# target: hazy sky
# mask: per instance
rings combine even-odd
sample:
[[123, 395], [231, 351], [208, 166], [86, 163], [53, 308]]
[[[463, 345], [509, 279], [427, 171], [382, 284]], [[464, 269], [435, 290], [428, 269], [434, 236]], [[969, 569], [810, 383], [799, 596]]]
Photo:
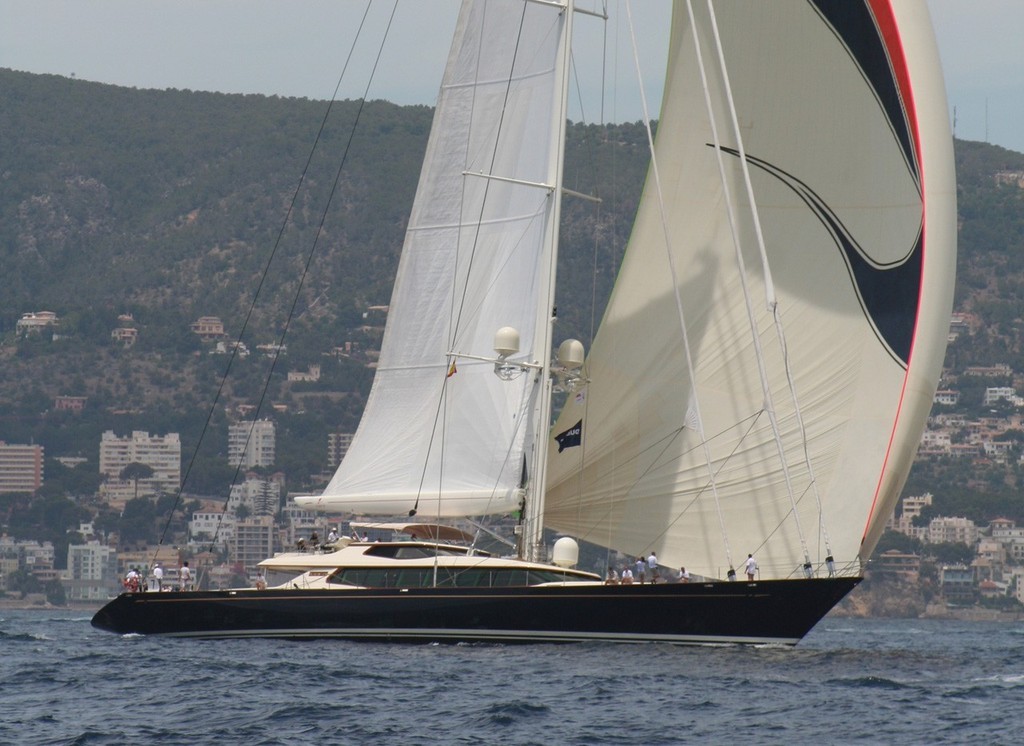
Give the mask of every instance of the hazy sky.
[[[331, 98], [367, 0], [0, 0], [0, 67], [147, 88], [170, 88]], [[963, 139], [986, 140], [1024, 153], [1024, 0], [928, 0], [941, 52], [950, 106], [957, 110], [956, 134]], [[383, 58], [368, 95], [401, 103], [433, 104], [458, 4], [457, 0], [401, 0]], [[652, 117], [656, 116], [670, 0], [631, 0], [632, 15], [641, 40], [641, 64]], [[607, 77], [635, 79], [624, 0], [610, 0], [615, 16], [606, 29], [613, 51], [606, 62]], [[579, 16], [576, 22], [577, 39], [586, 38], [590, 51], [577, 55], [583, 91], [597, 91], [600, 86], [600, 41], [605, 29], [601, 22]], [[393, 3], [375, 0], [355, 59], [371, 60]], [[638, 96], [604, 101], [605, 121], [637, 120], [642, 116]], [[368, 63], [348, 70], [339, 97], [350, 98], [361, 96], [369, 73]], [[574, 101], [570, 119], [601, 121], [601, 98], [595, 93], [583, 93], [583, 107]], [[600, 0], [579, 0], [581, 4], [598, 5]]]

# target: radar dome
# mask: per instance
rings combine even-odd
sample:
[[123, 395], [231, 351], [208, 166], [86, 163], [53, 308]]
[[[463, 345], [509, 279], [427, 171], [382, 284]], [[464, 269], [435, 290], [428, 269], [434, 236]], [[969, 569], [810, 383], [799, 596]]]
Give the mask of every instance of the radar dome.
[[560, 567], [571, 568], [577, 564], [579, 555], [579, 547], [576, 541], [569, 537], [561, 537], [554, 544], [552, 552], [552, 563]]

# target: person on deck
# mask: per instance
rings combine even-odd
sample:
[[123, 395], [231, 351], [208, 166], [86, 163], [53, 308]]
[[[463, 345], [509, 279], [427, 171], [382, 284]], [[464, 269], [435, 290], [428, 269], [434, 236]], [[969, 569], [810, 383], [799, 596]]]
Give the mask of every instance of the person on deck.
[[647, 559], [647, 569], [650, 580], [653, 583], [657, 582], [658, 576], [658, 560], [653, 549]]
[[752, 556], [752, 554], [748, 554], [748, 558], [745, 563], [744, 569], [746, 573], [749, 582], [753, 582], [755, 579], [755, 575], [758, 569], [756, 561]]
[[635, 562], [634, 569], [634, 578], [637, 583], [642, 584], [645, 582], [646, 568], [647, 567], [646, 562], [642, 556], [638, 556]]
[[690, 575], [684, 566], [680, 568], [680, 572], [678, 578], [678, 582], [682, 583], [686, 583], [690, 582]]
[[624, 585], [630, 585], [634, 583], [633, 574], [628, 565], [624, 567], [624, 568], [621, 574], [621, 578], [620, 582]]
[[180, 588], [184, 591], [191, 590], [192, 579], [188, 561], [184, 561], [179, 571]]
[[161, 567], [159, 562], [154, 563], [153, 571], [153, 576], [155, 583], [155, 589], [158, 591], [162, 591], [163, 572], [163, 568]]

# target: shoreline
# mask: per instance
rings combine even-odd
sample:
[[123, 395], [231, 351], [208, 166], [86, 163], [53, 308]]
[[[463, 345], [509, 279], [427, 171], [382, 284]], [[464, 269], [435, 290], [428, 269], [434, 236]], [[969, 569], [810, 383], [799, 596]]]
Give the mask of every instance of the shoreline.
[[106, 602], [87, 602], [85, 601], [70, 603], [61, 606], [53, 605], [48, 602], [39, 603], [25, 599], [0, 599], [0, 610], [27, 610], [50, 611], [81, 611], [94, 612], [101, 608]]

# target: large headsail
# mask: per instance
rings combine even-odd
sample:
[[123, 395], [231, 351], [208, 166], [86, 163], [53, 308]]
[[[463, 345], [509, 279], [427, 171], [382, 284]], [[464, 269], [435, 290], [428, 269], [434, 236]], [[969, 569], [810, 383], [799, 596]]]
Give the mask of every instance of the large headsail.
[[520, 331], [522, 353], [509, 359], [534, 361], [547, 318], [537, 322], [538, 308], [547, 305], [547, 287], [540, 277], [541, 265], [549, 264], [555, 214], [551, 172], [563, 103], [564, 7], [516, 0], [463, 3], [446, 69], [393, 293], [377, 371], [362, 421], [344, 461], [322, 496], [297, 498], [295, 502], [324, 509], [398, 515], [417, 507], [426, 515], [451, 516], [505, 512], [519, 506], [529, 412], [536, 407], [537, 376], [524, 374], [512, 382], [498, 379], [492, 363], [461, 356], [493, 357], [494, 334], [507, 325]]
[[[655, 152], [661, 187], [649, 177], [615, 290], [588, 360], [589, 387], [566, 405], [553, 432], [560, 433], [583, 420], [581, 446], [550, 450], [546, 524], [584, 539], [632, 553], [655, 549], [661, 561], [722, 578], [730, 565], [754, 551], [766, 578], [788, 576], [832, 552], [840, 564], [869, 556], [905, 480], [932, 401], [945, 347], [955, 266], [955, 197], [951, 139], [941, 72], [924, 0], [793, 0], [713, 2], [693, 0], [694, 24], [685, 1], [675, 2], [668, 72]], [[773, 291], [784, 334], [778, 334], [766, 299]], [[761, 232], [770, 275], [764, 272], [757, 230]], [[740, 155], [744, 154], [754, 201], [750, 201]], [[739, 137], [733, 124], [729, 100], [734, 101]], [[778, 428], [772, 428], [768, 408], [774, 407]], [[686, 362], [684, 327], [693, 363]]]

